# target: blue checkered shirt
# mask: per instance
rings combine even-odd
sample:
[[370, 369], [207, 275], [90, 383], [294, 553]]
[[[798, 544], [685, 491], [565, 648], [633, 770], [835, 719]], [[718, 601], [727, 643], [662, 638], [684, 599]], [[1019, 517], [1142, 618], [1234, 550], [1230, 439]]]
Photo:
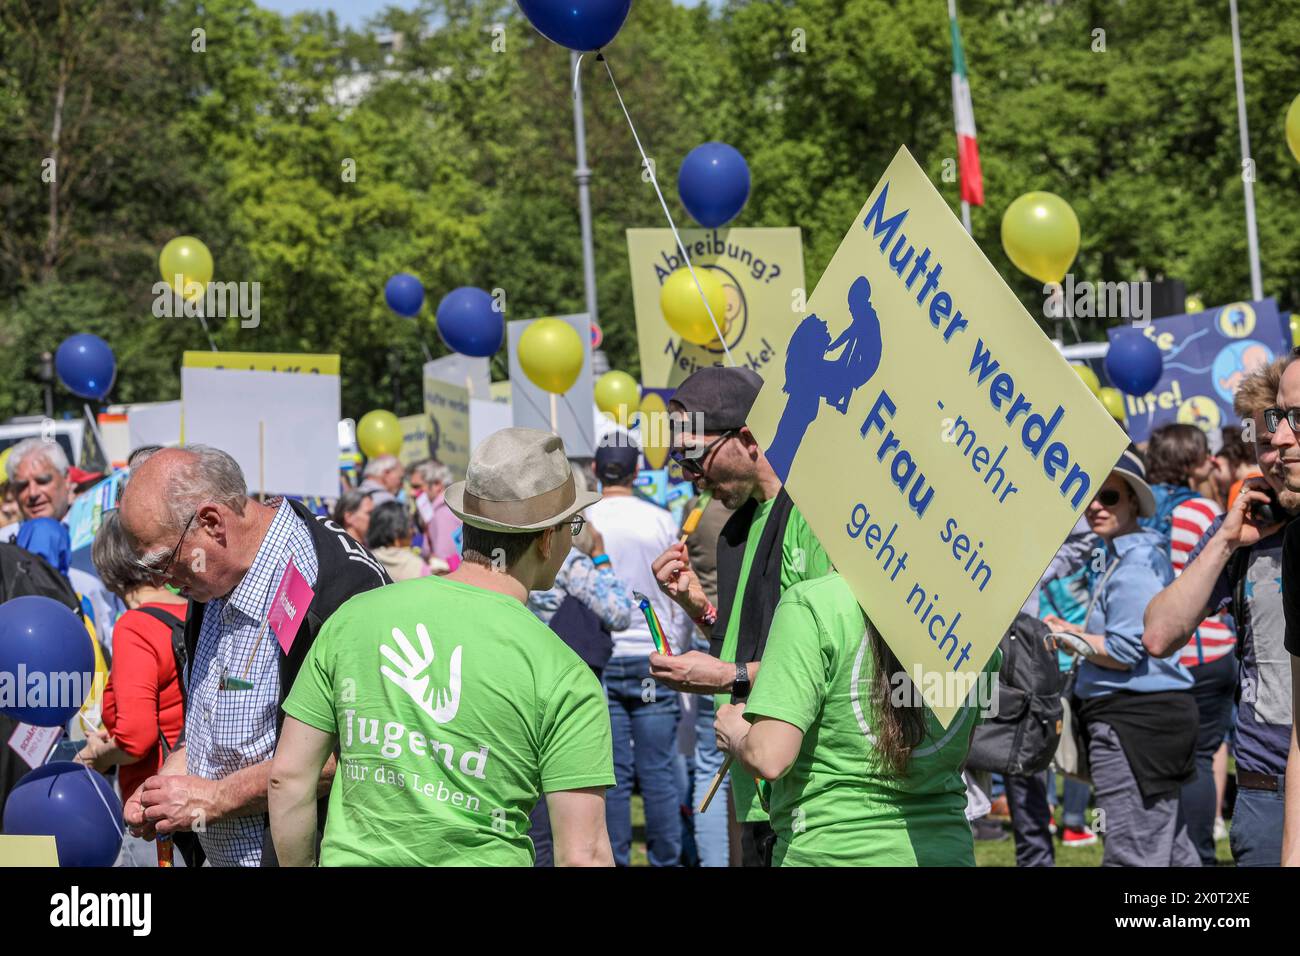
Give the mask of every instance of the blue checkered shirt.
[[[315, 587], [319, 565], [308, 527], [284, 500], [279, 507], [248, 572], [228, 596], [206, 603], [191, 672], [185, 730], [188, 774], [216, 780], [272, 758], [276, 743], [276, 722], [279, 699], [279, 643], [272, 629], [265, 627], [273, 596], [291, 556], [308, 584]], [[265, 820], [260, 814], [209, 822], [197, 835], [212, 866], [260, 866]], [[245, 690], [220, 690], [223, 674], [251, 681], [253, 688]]]

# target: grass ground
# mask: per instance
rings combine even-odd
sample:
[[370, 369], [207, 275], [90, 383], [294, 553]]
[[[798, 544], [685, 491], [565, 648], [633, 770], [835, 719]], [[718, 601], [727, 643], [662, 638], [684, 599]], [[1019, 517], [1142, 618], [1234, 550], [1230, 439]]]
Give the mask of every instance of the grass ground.
[[[1004, 827], [1008, 838], [1000, 841], [975, 841], [976, 864], [981, 867], [1015, 867], [1014, 841], [1008, 824]], [[1056, 840], [1056, 866], [1089, 867], [1100, 867], [1103, 847], [1100, 842], [1088, 847], [1075, 847], [1065, 848]], [[631, 866], [647, 866], [643, 803], [640, 795], [633, 795], [632, 803], [633, 840], [630, 857]], [[1227, 838], [1216, 843], [1216, 852], [1219, 864], [1232, 866], [1232, 859]]]

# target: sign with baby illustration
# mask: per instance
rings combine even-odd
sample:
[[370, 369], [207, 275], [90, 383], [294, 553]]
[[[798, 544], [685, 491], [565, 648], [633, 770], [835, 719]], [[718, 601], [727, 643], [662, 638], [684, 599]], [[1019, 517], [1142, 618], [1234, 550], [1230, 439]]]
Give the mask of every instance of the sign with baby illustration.
[[748, 422], [805, 518], [935, 715], [946, 728], [977, 686], [977, 678], [1036, 581], [1129, 441], [1018, 301], [904, 146], [899, 150], [836, 252], [784, 346], [783, 374], [768, 375]]
[[[1223, 426], [1241, 423], [1233, 411], [1233, 400], [1240, 380], [1289, 351], [1291, 334], [1288, 322], [1283, 320], [1273, 298], [1233, 303], [1197, 313], [1160, 318], [1152, 321], [1141, 331], [1161, 349], [1163, 364], [1162, 376], [1148, 395], [1124, 395], [1127, 430], [1135, 442], [1145, 441], [1154, 429], [1170, 423], [1192, 424], [1215, 436]], [[1107, 330], [1112, 341], [1126, 326]]]

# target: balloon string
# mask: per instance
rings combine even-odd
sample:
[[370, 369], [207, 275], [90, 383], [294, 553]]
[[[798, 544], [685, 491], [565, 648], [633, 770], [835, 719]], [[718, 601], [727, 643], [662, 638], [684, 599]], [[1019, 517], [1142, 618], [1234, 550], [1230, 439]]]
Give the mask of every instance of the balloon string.
[[209, 341], [210, 347], [213, 352], [219, 351], [208, 327], [204, 313], [204, 303], [202, 295], [197, 299], [198, 314], [202, 327]]
[[598, 59], [605, 64], [610, 80], [643, 160], [643, 167], [650, 172], [651, 180], [681, 254], [700, 294], [703, 303], [730, 365], [735, 367], [736, 363], [727, 345], [723, 333], [713, 312], [673, 220], [657, 180], [654, 165], [646, 154], [613, 76], [607, 57], [603, 53], [598, 55]]
[[121, 835], [123, 832], [123, 827], [119, 822], [117, 814], [113, 811], [97, 785], [94, 776], [94, 772], [83, 765], [82, 769], [90, 776], [90, 785], [100, 800], [113, 823], [115, 830]]
[[583, 57], [586, 53], [579, 53], [575, 63], [571, 87], [573, 97], [577, 98], [581, 63]]

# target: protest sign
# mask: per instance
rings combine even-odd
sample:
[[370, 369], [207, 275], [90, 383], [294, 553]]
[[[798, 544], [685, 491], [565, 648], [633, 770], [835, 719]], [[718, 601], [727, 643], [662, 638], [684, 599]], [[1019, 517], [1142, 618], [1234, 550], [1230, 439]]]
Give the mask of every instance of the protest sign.
[[419, 414], [400, 417], [398, 421], [401, 428], [403, 441], [398, 457], [402, 465], [408, 467], [431, 456], [431, 445], [433, 433], [432, 423], [427, 414]]
[[423, 382], [425, 414], [430, 421], [431, 429], [430, 444], [433, 457], [450, 468], [456, 480], [464, 479], [470, 455], [470, 416], [468, 392], [463, 384], [458, 385], [426, 375]]
[[907, 151], [901, 147], [844, 238], [808, 302], [808, 312], [781, 344], [785, 362], [769, 376], [749, 417], [749, 425], [822, 545], [941, 723], [948, 727], [1027, 595], [1127, 444], [1127, 439], [1033, 321]]
[[230, 352], [221, 351], [185, 351], [182, 366], [190, 368], [235, 369], [250, 371], [328, 375], [340, 376], [340, 356], [331, 354]]
[[146, 445], [158, 445], [169, 447], [179, 444], [181, 439], [181, 401], [130, 405], [127, 411], [129, 443], [131, 450]]
[[425, 363], [423, 367], [424, 378], [431, 378], [465, 388], [470, 398], [486, 399], [490, 397], [492, 385], [490, 381], [490, 363], [488, 358], [470, 356], [454, 353]]
[[533, 319], [508, 322], [510, 393], [513, 425], [549, 431], [555, 430], [564, 441], [566, 453], [569, 457], [590, 457], [594, 455], [595, 437], [593, 412], [594, 394], [592, 375], [590, 322], [586, 313], [556, 317], [572, 326], [578, 334], [583, 347], [583, 366], [575, 384], [564, 394], [556, 396], [556, 428], [552, 430], [551, 413], [551, 395], [531, 382], [523, 371], [518, 359], [518, 341]]
[[[1154, 429], [1169, 423], [1193, 424], [1216, 437], [1222, 426], [1241, 423], [1231, 407], [1239, 382], [1252, 372], [1269, 364], [1278, 355], [1285, 355], [1290, 349], [1290, 325], [1280, 316], [1274, 298], [1234, 303], [1193, 314], [1156, 318], [1140, 331], [1159, 346], [1164, 364], [1161, 378], [1151, 392], [1144, 396], [1124, 395], [1127, 430], [1135, 443], [1147, 440]], [[1110, 341], [1130, 327], [1121, 326], [1107, 330]]]
[[471, 450], [480, 444], [493, 433], [512, 426], [512, 411], [509, 404], [494, 400], [472, 399], [470, 403], [470, 444]]
[[[805, 292], [800, 229], [792, 228], [742, 228], [690, 229], [679, 232], [694, 267], [712, 270], [722, 284], [727, 298], [726, 315], [714, 317], [724, 325], [726, 342], [737, 365], [746, 365], [765, 377], [769, 369], [779, 373], [786, 343], [800, 313]], [[700, 367], [727, 364], [723, 348], [717, 341], [706, 347], [680, 339], [665, 322], [660, 306], [660, 293], [664, 280], [683, 263], [671, 229], [629, 229], [628, 246], [643, 386], [673, 388]]]
[[[323, 369], [338, 368], [338, 356], [276, 356], [275, 371], [260, 370], [262, 357], [253, 353], [186, 352], [182, 372], [182, 416], [185, 444], [208, 444], [228, 452], [239, 464], [252, 493], [331, 497], [338, 495], [338, 423], [340, 416], [340, 378]], [[212, 356], [221, 356], [224, 364], [212, 364]]]

